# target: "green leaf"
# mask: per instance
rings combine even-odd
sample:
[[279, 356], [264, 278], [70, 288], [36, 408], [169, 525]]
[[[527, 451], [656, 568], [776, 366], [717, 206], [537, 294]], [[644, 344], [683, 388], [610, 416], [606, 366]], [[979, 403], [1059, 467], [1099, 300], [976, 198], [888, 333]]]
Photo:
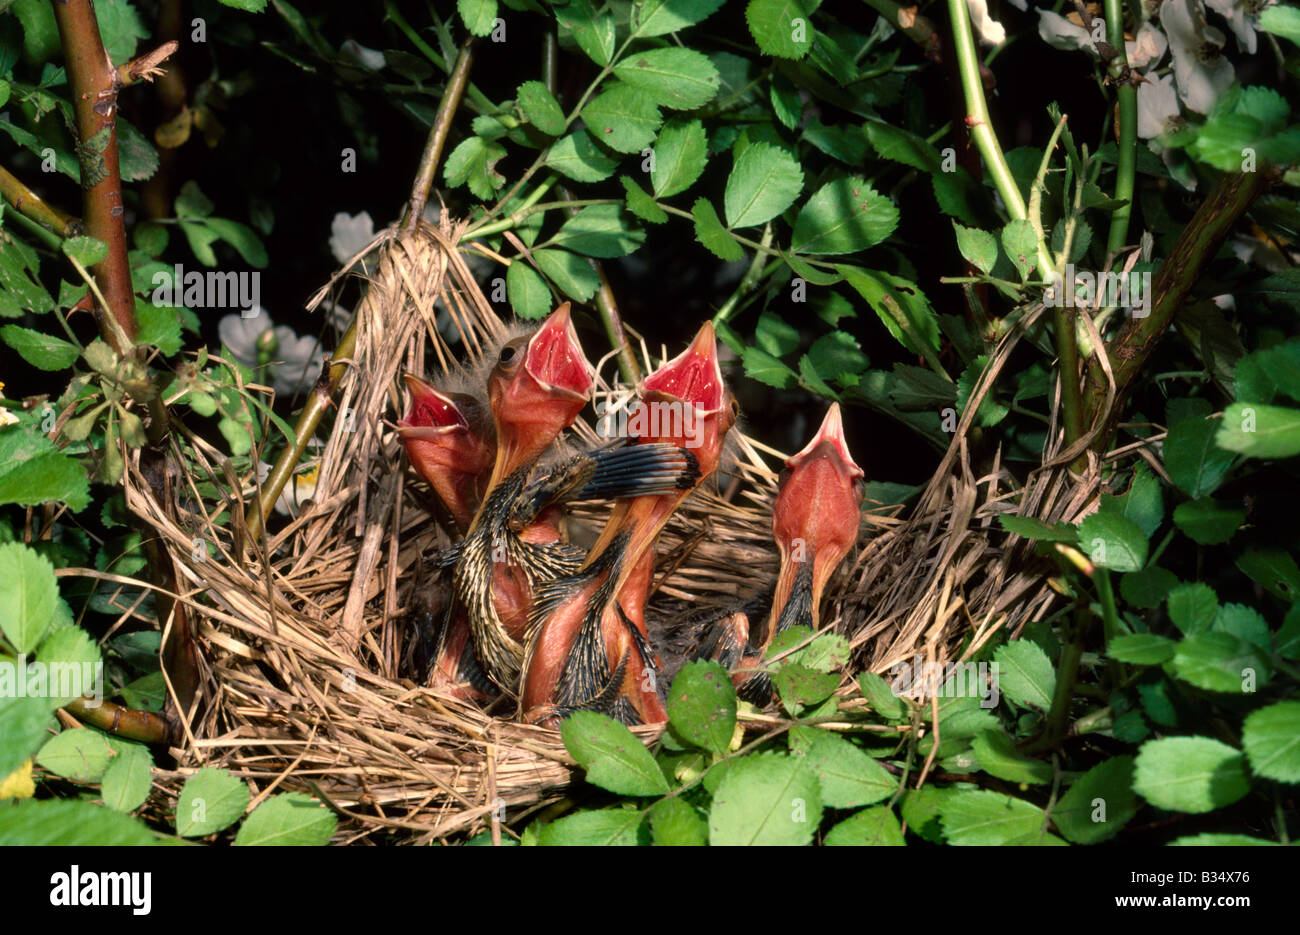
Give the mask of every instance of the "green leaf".
[[624, 725], [602, 714], [588, 711], [578, 711], [564, 721], [561, 727], [562, 738], [569, 753], [586, 771], [588, 782], [621, 795], [640, 796], [663, 795], [672, 790], [654, 759], [638, 738]]
[[[77, 460], [62, 452], [50, 450], [7, 467], [0, 466], [0, 503], [13, 503], [23, 506], [33, 506], [52, 501], [62, 501], [75, 511], [83, 510], [89, 502], [89, 483], [85, 470]], [[0, 601], [3, 601], [3, 591], [0, 585]]]
[[717, 754], [725, 754], [729, 748], [735, 728], [737, 707], [736, 697], [730, 676], [722, 666], [713, 661], [697, 661], [686, 664], [675, 678], [668, 695], [668, 711], [671, 725], [676, 733], [687, 742]]
[[519, 318], [527, 320], [538, 320], [547, 316], [551, 309], [551, 294], [540, 275], [519, 258], [508, 267], [506, 279], [507, 294], [511, 307]]
[[795, 201], [803, 186], [803, 173], [795, 159], [784, 149], [767, 143], [755, 142], [748, 146], [736, 158], [724, 192], [724, 209], [730, 228], [754, 226], [765, 222], [785, 211]]
[[1030, 640], [1021, 639], [1012, 641], [999, 648], [994, 654], [994, 659], [997, 664], [996, 683], [1002, 692], [1012, 701], [1023, 706], [1032, 706], [1044, 711], [1050, 709], [1055, 687], [1056, 677], [1053, 665], [1042, 648]]
[[565, 131], [565, 116], [555, 98], [541, 81], [529, 81], [520, 85], [517, 94], [517, 102], [526, 117], [539, 131], [551, 136], [558, 136]]
[[568, 30], [579, 47], [597, 64], [603, 67], [609, 65], [613, 57], [615, 46], [615, 22], [612, 16], [597, 12], [596, 6], [589, 0], [572, 0], [567, 5], [554, 9], [557, 22]]
[[1289, 553], [1276, 549], [1251, 549], [1240, 556], [1236, 563], [1240, 570], [1270, 593], [1290, 602], [1300, 599], [1300, 569], [1295, 560]]
[[998, 257], [998, 243], [992, 234], [980, 229], [966, 227], [953, 221], [959, 249], [965, 259], [986, 274], [990, 273]]
[[1155, 806], [1169, 810], [1190, 813], [1203, 813], [1232, 804], [1244, 796], [1250, 787], [1242, 754], [1222, 742], [1204, 737], [1170, 737], [1145, 742], [1136, 758], [1133, 788]]
[[1270, 650], [1271, 636], [1268, 624], [1261, 614], [1253, 608], [1242, 604], [1228, 603], [1219, 608], [1211, 629], [1215, 632], [1229, 633], [1257, 646], [1266, 653]]
[[1296, 409], [1252, 403], [1234, 403], [1226, 409], [1215, 438], [1219, 448], [1257, 458], [1285, 458], [1300, 453], [1300, 409]]
[[579, 130], [556, 141], [547, 152], [545, 164], [571, 179], [581, 182], [592, 182], [604, 180], [613, 174], [617, 166], [617, 162], [604, 153], [593, 141], [587, 131]]
[[155, 671], [147, 674], [122, 687], [123, 697], [128, 706], [156, 712], [160, 711], [166, 698], [166, 688], [161, 671]]
[[447, 184], [453, 188], [465, 184], [475, 196], [483, 200], [489, 200], [504, 185], [505, 177], [495, 171], [495, 164], [507, 154], [505, 148], [497, 142], [486, 140], [479, 136], [471, 136], [462, 141], [446, 159], [444, 174]]
[[20, 354], [27, 363], [41, 370], [54, 371], [66, 369], [72, 365], [80, 355], [80, 350], [70, 342], [30, 329], [11, 324], [0, 327], [0, 338]]
[[698, 179], [707, 162], [707, 136], [699, 119], [688, 122], [670, 121], [660, 131], [653, 149], [654, 159], [651, 172], [651, 179], [654, 192], [657, 198], [666, 198], [686, 190]]
[[726, 262], [734, 262], [744, 257], [744, 251], [731, 237], [723, 226], [712, 204], [705, 198], [701, 197], [695, 202], [692, 211], [696, 236], [697, 240], [715, 255]]
[[85, 267], [90, 267], [104, 260], [108, 254], [108, 245], [102, 241], [88, 236], [75, 236], [62, 241], [61, 248], [64, 254], [75, 259]]
[[1017, 219], [1009, 222], [1001, 231], [1001, 243], [1006, 254], [1020, 274], [1022, 280], [1028, 277], [1037, 265], [1037, 246], [1038, 240], [1031, 224], [1025, 220]]
[[918, 135], [878, 120], [868, 120], [863, 127], [872, 146], [881, 157], [904, 164], [928, 173], [936, 173], [941, 171], [941, 159], [934, 146]]
[[592, 205], [582, 209], [564, 223], [553, 239], [552, 244], [589, 256], [611, 258], [625, 255], [635, 251], [645, 240], [645, 231], [630, 227], [620, 205]]
[[1099, 566], [1121, 572], [1136, 571], [1145, 565], [1148, 553], [1149, 544], [1146, 536], [1136, 523], [1121, 515], [1099, 511], [1084, 518], [1079, 524], [1080, 545], [1088, 552], [1090, 560]]
[[646, 91], [621, 82], [615, 82], [602, 93], [587, 103], [582, 112], [583, 120], [594, 139], [619, 152], [628, 153], [638, 152], [652, 143], [662, 123], [662, 119], [653, 95]]
[[807, 353], [807, 358], [818, 373], [832, 376], [843, 386], [856, 385], [858, 375], [867, 369], [869, 361], [861, 349], [856, 338], [844, 331], [835, 331], [821, 336], [812, 344]]
[[662, 799], [651, 808], [649, 816], [653, 843], [658, 846], [702, 846], [708, 844], [708, 826], [696, 809], [681, 797]]
[[1200, 846], [1225, 847], [1248, 846], [1279, 846], [1278, 842], [1245, 835], [1229, 833], [1202, 833], [1197, 835], [1183, 836], [1169, 842], [1169, 846]]
[[1148, 538], [1156, 532], [1163, 520], [1164, 513], [1161, 483], [1143, 463], [1138, 465], [1127, 492], [1118, 497], [1103, 496], [1101, 502], [1104, 511], [1118, 513], [1133, 521]]
[[874, 271], [846, 265], [838, 265], [834, 267], [869, 304], [889, 331], [908, 351], [925, 356], [935, 367], [940, 367], [937, 354], [939, 343], [939, 330], [937, 317], [927, 298], [916, 284], [883, 271]]
[[727, 771], [715, 792], [709, 818], [709, 841], [713, 846], [748, 845], [799, 846], [809, 844], [821, 819], [822, 809], [818, 780], [804, 759], [770, 753], [747, 756], [737, 761]]
[[944, 799], [939, 808], [943, 830], [949, 844], [960, 846], [973, 845], [997, 845], [1045, 834], [1043, 810], [1030, 803], [991, 791], [960, 791]]
[[111, 846], [156, 844], [157, 839], [144, 823], [132, 817], [82, 800], [70, 799], [43, 800], [27, 799], [0, 807], [0, 846]]
[[906, 708], [902, 700], [882, 677], [876, 673], [864, 672], [857, 679], [864, 696], [869, 700], [872, 709], [886, 720], [902, 720], [906, 714]]
[[1300, 8], [1278, 4], [1264, 9], [1258, 16], [1258, 22], [1261, 29], [1288, 39], [1293, 43], [1300, 44]]
[[130, 812], [141, 806], [148, 797], [152, 784], [152, 757], [147, 748], [139, 744], [119, 744], [117, 756], [113, 758], [103, 776], [101, 791], [105, 806], [120, 812]]
[[646, 0], [640, 6], [639, 17], [636, 21], [635, 36], [650, 37], [672, 33], [702, 21], [720, 8], [724, 0]]
[[1285, 783], [1300, 783], [1300, 701], [1289, 700], [1279, 702], [1252, 712], [1243, 723], [1242, 744], [1255, 774]]
[[1113, 838], [1134, 815], [1137, 809], [1136, 795], [1133, 790], [1134, 758], [1130, 756], [1117, 756], [1097, 764], [1077, 779], [1053, 809], [1051, 817], [1061, 834], [1071, 842], [1079, 844], [1094, 844]]
[[48, 736], [48, 727], [56, 723], [50, 715], [57, 699], [26, 697], [0, 697], [0, 775], [7, 777], [34, 755]]
[[470, 33], [480, 37], [488, 36], [492, 32], [493, 23], [497, 16], [497, 0], [457, 0], [457, 8], [461, 18]]
[[205, 222], [208, 228], [215, 233], [224, 241], [234, 247], [244, 261], [257, 268], [265, 268], [269, 263], [268, 254], [260, 238], [252, 228], [242, 223], [222, 218], [208, 218]]
[[782, 702], [788, 710], [795, 711], [798, 707], [815, 704], [828, 698], [837, 689], [840, 679], [839, 675], [834, 673], [822, 673], [810, 667], [797, 662], [786, 661], [771, 677], [772, 682], [779, 694]]
[[1111, 658], [1124, 662], [1140, 665], [1158, 665], [1171, 660], [1174, 656], [1175, 644], [1173, 640], [1154, 634], [1142, 633], [1119, 635], [1111, 639], [1107, 647], [1107, 655]]
[[[957, 381], [956, 407], [958, 411], [964, 413], [977, 384], [989, 364], [988, 355], [980, 355], [972, 359]], [[998, 403], [994, 394], [991, 390], [981, 399], [977, 412], [975, 424], [984, 427], [991, 427], [1002, 421], [1009, 413], [1008, 408]]]
[[686, 48], [669, 47], [634, 53], [623, 59], [614, 69], [615, 75], [624, 82], [647, 91], [660, 106], [678, 110], [693, 110], [711, 101], [717, 93], [720, 79], [716, 66], [702, 53]]
[[[39, 314], [46, 312], [55, 307], [54, 299], [34, 279], [23, 260], [23, 255], [9, 243], [0, 242], [4, 244], [0, 252], [0, 317], [18, 318], [29, 312]], [[5, 122], [0, 120], [0, 126], [10, 126]], [[35, 271], [34, 260], [31, 269]]]
[[853, 168], [860, 168], [866, 160], [870, 148], [865, 132], [859, 127], [840, 125], [827, 126], [814, 117], [806, 121], [802, 135], [804, 140], [825, 154]]
[[22, 543], [10, 542], [0, 546], [0, 630], [17, 653], [30, 653], [39, 645], [49, 626], [59, 594], [53, 567], [48, 559]]
[[183, 837], [202, 837], [225, 830], [242, 817], [250, 801], [250, 790], [245, 782], [225, 771], [206, 767], [197, 771], [186, 780], [177, 801], [175, 816], [177, 832]]
[[1215, 444], [1216, 424], [1211, 421], [1199, 419], [1187, 419], [1170, 426], [1164, 445], [1164, 461], [1166, 470], [1174, 484], [1191, 498], [1196, 499], [1209, 495], [1217, 488], [1231, 465], [1234, 456]]
[[1052, 542], [1078, 543], [1078, 529], [1070, 524], [1061, 522], [1049, 524], [1037, 518], [1010, 514], [999, 514], [998, 519], [1001, 525], [1009, 532], [1026, 538]]
[[84, 694], [94, 692], [96, 677], [102, 658], [99, 648], [86, 632], [75, 626], [55, 630], [43, 640], [37, 653], [37, 661], [44, 664], [49, 675], [46, 691], [50, 707], [65, 705]]
[[635, 810], [614, 808], [602, 810], [583, 811], [572, 814], [542, 828], [537, 843], [544, 846], [634, 846], [639, 844], [643, 823], [643, 814]]
[[781, 389], [788, 387], [796, 372], [783, 362], [757, 347], [745, 347], [743, 354], [743, 365], [747, 376], [765, 384]]
[[583, 303], [592, 297], [599, 286], [599, 278], [590, 261], [566, 250], [550, 249], [538, 249], [533, 251], [533, 257], [544, 274], [563, 292], [571, 298]]
[[219, 0], [224, 5], [233, 8], [252, 13], [258, 13], [263, 12], [267, 4], [267, 0]]
[[668, 221], [668, 216], [649, 194], [628, 176], [620, 176], [620, 181], [626, 191], [625, 204], [629, 212], [648, 223], [660, 224]]
[[1040, 784], [1050, 782], [1052, 778], [1052, 768], [1050, 764], [1024, 756], [1017, 751], [1011, 738], [1001, 731], [985, 730], [976, 735], [972, 742], [972, 748], [982, 770], [998, 778], [1017, 783]]
[[755, 331], [755, 339], [757, 344], [770, 354], [778, 357], [790, 354], [797, 350], [802, 340], [800, 332], [771, 310], [765, 310], [760, 316]]
[[1140, 570], [1123, 575], [1120, 585], [1121, 593], [1125, 601], [1139, 608], [1153, 608], [1158, 606], [1178, 583], [1176, 576], [1167, 570], [1156, 566], [1148, 566]]
[[821, 187], [806, 203], [796, 218], [791, 244], [791, 251], [808, 254], [831, 255], [857, 252], [884, 241], [898, 227], [899, 211], [888, 197], [879, 193], [860, 177], [855, 177], [834, 180]]
[[137, 344], [144, 346], [156, 346], [165, 356], [171, 356], [179, 352], [183, 344], [181, 320], [178, 309], [170, 306], [159, 306], [143, 303], [137, 303], [136, 312], [139, 329], [137, 335]]
[[814, 32], [810, 19], [800, 0], [750, 0], [746, 10], [746, 21], [757, 45], [764, 54], [787, 59], [799, 59], [804, 57], [811, 48]]
[[888, 806], [876, 806], [861, 811], [831, 827], [823, 842], [827, 846], [905, 846], [906, 842], [898, 819]]
[[1229, 540], [1245, 519], [1245, 511], [1207, 497], [1179, 504], [1173, 515], [1175, 525], [1196, 543], [1204, 545], [1224, 543]]
[[103, 734], [86, 728], [63, 731], [48, 740], [36, 756], [36, 762], [49, 771], [70, 780], [78, 782], [98, 782], [104, 774], [114, 753]]
[[1180, 585], [1169, 592], [1168, 610], [1171, 621], [1185, 634], [1192, 635], [1207, 630], [1213, 622], [1218, 610], [1218, 599], [1213, 589], [1202, 583], [1190, 583]]
[[287, 793], [272, 796], [256, 808], [243, 822], [233, 842], [235, 846], [259, 846], [276, 845], [299, 846], [322, 846], [328, 843], [337, 825], [335, 814], [304, 793]]
[[878, 762], [850, 742], [828, 731], [813, 727], [797, 726], [790, 731], [789, 741], [791, 754], [804, 757], [820, 783], [821, 799], [824, 805], [835, 808], [850, 808], [874, 804], [890, 797], [898, 790], [898, 780]]
[[1171, 669], [1175, 676], [1197, 687], [1212, 691], [1237, 694], [1242, 694], [1265, 682], [1270, 674], [1265, 659], [1257, 646], [1231, 633], [1210, 631], [1187, 636], [1176, 644]]

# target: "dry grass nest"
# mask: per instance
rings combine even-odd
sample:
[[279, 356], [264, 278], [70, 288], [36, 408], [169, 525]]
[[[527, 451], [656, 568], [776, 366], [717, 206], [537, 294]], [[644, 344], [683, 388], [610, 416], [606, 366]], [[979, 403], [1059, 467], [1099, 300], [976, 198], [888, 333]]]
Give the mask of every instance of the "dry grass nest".
[[[433, 375], [476, 363], [505, 330], [456, 246], [466, 225], [443, 218], [439, 226], [385, 230], [313, 299], [313, 307], [359, 275], [364, 291], [357, 312], [355, 353], [341, 383], [314, 496], [293, 520], [252, 545], [235, 534], [241, 522], [214, 524], [212, 518], [240, 499], [239, 479], [230, 477], [217, 450], [196, 442], [185, 451], [191, 466], [169, 503], [133, 462], [127, 466], [127, 506], [159, 532], [175, 565], [180, 602], [191, 619], [199, 650], [202, 684], [173, 752], [179, 765], [154, 785], [159, 806], [172, 805], [185, 777], [203, 765], [227, 769], [248, 780], [259, 794], [300, 788], [323, 796], [343, 817], [341, 836], [350, 841], [397, 831], [402, 840], [422, 842], [486, 826], [504, 803], [514, 816], [547, 803], [572, 780], [571, 763], [557, 732], [493, 716], [403, 677], [422, 556], [449, 540], [429, 509], [433, 496], [409, 471], [393, 429], [402, 370]], [[1074, 519], [1096, 499], [1100, 473], [1095, 463], [1080, 479], [1068, 473], [1058, 451], [1023, 484], [1000, 466], [980, 477], [972, 472], [966, 439], [977, 403], [1005, 365], [1018, 332], [1001, 341], [938, 470], [911, 508], [865, 504], [860, 544], [833, 581], [822, 619], [849, 639], [853, 654], [839, 691], [848, 696], [858, 671], [883, 672], [918, 655], [939, 664], [966, 658], [1002, 627], [1014, 633], [1050, 612], [1057, 595], [1043, 584], [1051, 569], [1027, 541], [1002, 531], [996, 514], [1012, 511], [1053, 521]], [[653, 614], [729, 602], [771, 586], [778, 563], [769, 520], [780, 455], [741, 435], [734, 462], [679, 510], [661, 540]], [[204, 482], [226, 492], [226, 502], [199, 495]], [[194, 540], [211, 543], [213, 556], [197, 561]], [[576, 443], [595, 441], [591, 427], [578, 424]], [[770, 728], [771, 715], [752, 723]]]

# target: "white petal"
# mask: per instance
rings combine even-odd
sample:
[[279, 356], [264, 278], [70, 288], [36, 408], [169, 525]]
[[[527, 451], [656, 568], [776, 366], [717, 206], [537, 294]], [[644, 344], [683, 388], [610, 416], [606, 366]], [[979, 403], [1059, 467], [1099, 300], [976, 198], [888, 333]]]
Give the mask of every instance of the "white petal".
[[1046, 10], [1039, 10], [1039, 19], [1038, 30], [1041, 38], [1049, 45], [1055, 48], [1065, 50], [1077, 50], [1081, 49], [1096, 52], [1089, 32], [1081, 26], [1074, 24], [1064, 17]]
[[987, 0], [967, 0], [973, 28], [982, 43], [993, 45], [998, 45], [1005, 41], [1006, 36], [1004, 27], [989, 16]]
[[1144, 69], [1158, 64], [1167, 50], [1168, 43], [1163, 33], [1149, 23], [1143, 23], [1135, 39], [1125, 43], [1126, 58], [1129, 66], [1134, 69]]
[[220, 340], [229, 349], [239, 363], [249, 367], [255, 366], [257, 362], [257, 341], [261, 334], [273, 325], [271, 318], [259, 307], [254, 307], [258, 314], [252, 317], [245, 318], [237, 313], [224, 316], [219, 322], [218, 329]]
[[331, 227], [330, 248], [336, 260], [340, 263], [348, 262], [373, 239], [374, 233], [373, 222], [368, 212], [361, 212], [353, 217], [341, 212], [334, 216]]
[[281, 326], [276, 329], [279, 346], [275, 355], [276, 365], [271, 368], [274, 388], [279, 396], [286, 396], [307, 388], [318, 372], [318, 342], [311, 336], [298, 336], [286, 326]]
[[1023, 12], [1028, 9], [1026, 0], [1009, 0], [1012, 6]]
[[1189, 109], [1199, 113], [1208, 113], [1218, 98], [1233, 82], [1234, 70], [1230, 61], [1220, 54], [1207, 64], [1200, 59], [1203, 46], [1222, 48], [1225, 38], [1220, 31], [1206, 24], [1204, 8], [1199, 0], [1166, 0], [1160, 11], [1161, 23], [1165, 30], [1173, 57], [1174, 71], [1180, 96]]
[[1137, 91], [1138, 121], [1137, 131], [1139, 138], [1148, 139], [1156, 137], [1164, 130], [1169, 118], [1179, 114], [1178, 98], [1174, 86], [1174, 79], [1170, 74], [1160, 77], [1153, 77], [1139, 84]]
[[341, 51], [346, 57], [350, 57], [364, 67], [372, 71], [378, 71], [386, 66], [386, 59], [383, 52], [366, 47], [352, 39], [348, 39], [341, 45]]

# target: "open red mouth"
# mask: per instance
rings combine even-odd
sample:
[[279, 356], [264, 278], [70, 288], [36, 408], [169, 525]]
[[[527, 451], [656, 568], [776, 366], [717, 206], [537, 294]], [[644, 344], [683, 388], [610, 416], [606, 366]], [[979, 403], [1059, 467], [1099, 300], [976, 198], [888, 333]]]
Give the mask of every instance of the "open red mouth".
[[403, 376], [411, 396], [411, 405], [406, 417], [398, 422], [398, 429], [404, 437], [417, 437], [442, 434], [461, 430], [468, 431], [470, 426], [456, 398], [459, 394], [444, 394], [419, 377], [408, 373]]
[[642, 396], [652, 393], [660, 393], [694, 405], [703, 410], [705, 414], [719, 412], [724, 405], [725, 391], [717, 351], [715, 335], [711, 322], [706, 322], [700, 329], [689, 347], [643, 380], [640, 390]]
[[552, 313], [528, 343], [525, 369], [544, 390], [587, 399], [594, 382], [594, 371], [583, 352], [569, 313], [569, 304], [565, 303]]

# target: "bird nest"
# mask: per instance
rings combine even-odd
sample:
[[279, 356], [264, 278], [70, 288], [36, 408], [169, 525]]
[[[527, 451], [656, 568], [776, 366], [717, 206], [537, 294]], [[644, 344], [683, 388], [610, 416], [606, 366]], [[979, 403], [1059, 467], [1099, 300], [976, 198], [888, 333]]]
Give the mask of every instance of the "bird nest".
[[[392, 830], [419, 842], [467, 832], [544, 804], [571, 781], [571, 760], [553, 729], [521, 724], [422, 686], [411, 674], [412, 611], [436, 581], [422, 574], [424, 556], [450, 541], [431, 511], [432, 494], [409, 472], [393, 428], [402, 371], [437, 375], [474, 366], [507, 333], [456, 246], [465, 227], [444, 217], [438, 226], [385, 230], [313, 300], [318, 304], [354, 274], [363, 278], [354, 352], [339, 387], [313, 498], [286, 524], [250, 542], [239, 506], [245, 494], [216, 451], [194, 439], [174, 495], [149, 480], [138, 461], [127, 465], [128, 507], [157, 530], [176, 569], [178, 598], [199, 649], [200, 687], [173, 751], [179, 767], [155, 785], [155, 794], [173, 803], [185, 776], [202, 765], [225, 768], [249, 781], [256, 790], [301, 789], [318, 794], [340, 813], [348, 840]], [[979, 478], [972, 473], [965, 438], [979, 400], [1006, 363], [1015, 335], [1003, 341], [977, 388], [939, 470], [904, 518], [897, 507], [866, 503], [860, 544], [830, 586], [823, 621], [848, 638], [853, 651], [841, 691], [863, 670], [882, 672], [917, 656], [938, 664], [967, 658], [1001, 627], [1016, 631], [1047, 613], [1054, 598], [1030, 543], [1002, 532], [995, 515], [1015, 511], [1051, 520], [1072, 519], [1096, 496], [1096, 468], [1079, 481], [1056, 464], [1038, 471], [1026, 487], [1001, 468]], [[730, 605], [772, 585], [778, 564], [770, 519], [780, 455], [736, 431], [735, 458], [680, 508], [661, 537], [655, 594], [648, 616], [671, 616], [685, 609]], [[599, 508], [576, 510], [577, 524], [600, 522]], [[595, 442], [592, 427], [578, 422], [575, 444]], [[618, 392], [613, 379], [600, 390]]]

